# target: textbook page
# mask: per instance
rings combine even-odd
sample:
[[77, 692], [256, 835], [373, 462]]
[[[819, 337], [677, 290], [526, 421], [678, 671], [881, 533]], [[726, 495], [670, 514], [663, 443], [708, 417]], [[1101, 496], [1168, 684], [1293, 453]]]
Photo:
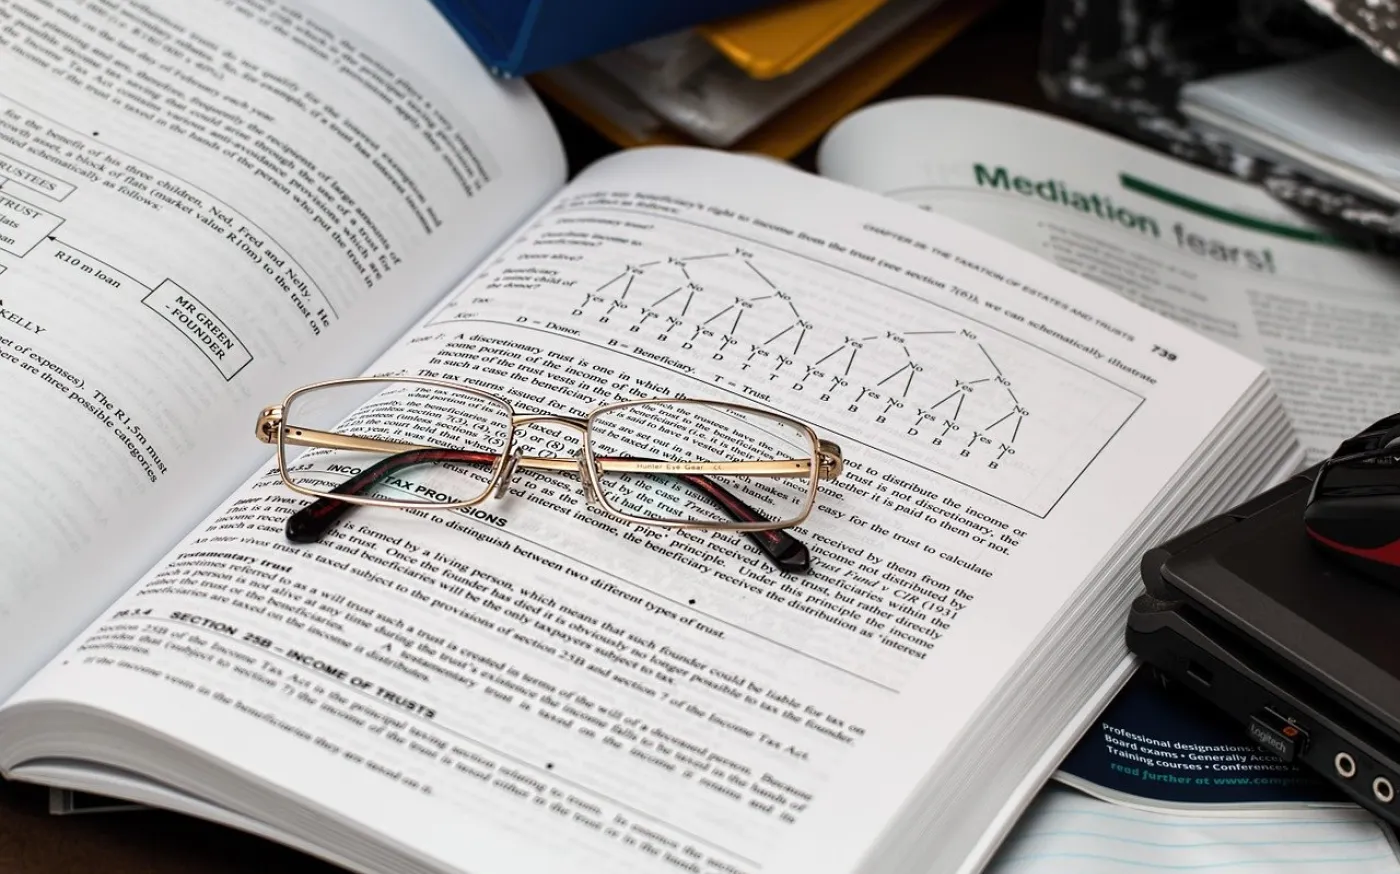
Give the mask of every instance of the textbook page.
[[975, 100], [935, 98], [891, 101], [858, 112], [834, 128], [820, 148], [820, 173], [966, 222], [1049, 259], [1266, 364], [1312, 462], [1330, 455], [1340, 441], [1394, 410], [1400, 390], [1400, 260], [1359, 251], [1254, 187], [1179, 162], [1128, 142], [1044, 115]]
[[1119, 874], [1126, 871], [1294, 872], [1298, 874], [1400, 874], [1393, 834], [1374, 815], [1356, 808], [1221, 813], [1208, 816], [1128, 809], [1052, 786], [1039, 796], [986, 869], [986, 874]]
[[[225, 779], [190, 781], [178, 755], [139, 756], [119, 741], [90, 756], [200, 795], [242, 815], [289, 823], [300, 798], [326, 823], [416, 851], [431, 868], [491, 872], [556, 870], [562, 858], [577, 872], [651, 870], [658, 860], [726, 872], [786, 871], [807, 853], [822, 862], [790, 870], [854, 871], [870, 842], [1132, 524], [1263, 375], [1255, 363], [982, 233], [766, 160], [686, 149], [645, 149], [610, 158], [584, 173], [371, 370], [451, 378], [512, 397], [520, 413], [579, 413], [615, 399], [680, 395], [751, 404], [794, 415], [843, 447], [846, 468], [795, 533], [814, 553], [811, 574], [781, 574], [738, 535], [625, 525], [584, 504], [574, 476], [520, 475], [507, 497], [452, 514], [360, 508], [316, 546], [287, 543], [286, 516], [306, 503], [267, 469], [254, 478], [0, 712], [0, 737], [59, 699], [162, 734], [199, 757], [188, 769], [224, 768], [284, 794], [251, 802]], [[518, 435], [527, 452], [572, 455], [575, 436], [530, 428]], [[5, 747], [5, 767], [60, 753], [36, 735]]]
[[152, 563], [267, 455], [246, 440], [248, 417], [285, 382], [361, 368], [563, 182], [562, 152], [544, 111], [525, 89], [492, 81], [425, 0], [396, 5], [392, 23], [376, 3], [321, 3], [344, 20], [293, 5], [242, 0], [217, 3], [0, 1], [0, 407], [5, 410], [0, 462], [9, 473], [0, 489], [0, 525], [6, 547], [0, 567], [0, 692], [14, 687]]

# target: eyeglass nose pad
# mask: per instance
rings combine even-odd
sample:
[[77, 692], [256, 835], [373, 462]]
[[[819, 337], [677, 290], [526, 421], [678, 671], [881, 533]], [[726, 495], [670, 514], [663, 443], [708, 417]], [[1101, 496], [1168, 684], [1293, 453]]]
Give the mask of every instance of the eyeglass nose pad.
[[493, 499], [499, 499], [505, 496], [519, 461], [524, 453], [523, 449], [516, 449], [511, 455], [504, 460], [503, 467], [496, 487], [493, 492]]
[[582, 488], [588, 505], [595, 505], [600, 504], [594, 474], [581, 451], [575, 454], [579, 465], [579, 476]]

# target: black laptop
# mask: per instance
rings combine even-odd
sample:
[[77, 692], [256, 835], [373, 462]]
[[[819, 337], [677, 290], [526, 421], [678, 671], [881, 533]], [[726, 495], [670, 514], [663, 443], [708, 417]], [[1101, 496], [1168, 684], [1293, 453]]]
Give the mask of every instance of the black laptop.
[[1190, 530], [1146, 554], [1141, 565], [1146, 591], [1132, 606], [1127, 629], [1127, 645], [1164, 678], [1191, 691], [1232, 717], [1257, 744], [1286, 760], [1301, 762], [1334, 783], [1350, 798], [1400, 827], [1400, 591], [1338, 563], [1310, 542], [1303, 525], [1303, 512], [1316, 471], [1315, 467], [1236, 508]]

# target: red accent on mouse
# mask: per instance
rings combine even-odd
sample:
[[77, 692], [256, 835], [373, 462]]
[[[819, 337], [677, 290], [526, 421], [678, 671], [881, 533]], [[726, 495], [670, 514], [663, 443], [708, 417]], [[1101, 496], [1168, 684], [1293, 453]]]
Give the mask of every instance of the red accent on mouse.
[[1400, 584], [1400, 413], [1377, 422], [1356, 436], [1342, 443], [1332, 457], [1318, 467], [1304, 517], [1305, 528], [1313, 542], [1352, 565], [1392, 583]]

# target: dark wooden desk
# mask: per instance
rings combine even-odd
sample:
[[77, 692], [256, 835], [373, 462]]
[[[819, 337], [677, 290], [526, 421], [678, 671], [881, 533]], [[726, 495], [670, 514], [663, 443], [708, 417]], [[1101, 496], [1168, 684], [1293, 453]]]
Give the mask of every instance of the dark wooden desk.
[[[55, 817], [47, 813], [47, 790], [0, 781], [0, 872], [7, 874], [124, 874], [282, 874], [333, 874], [342, 870], [264, 840], [196, 820], [156, 811]], [[1035, 79], [1040, 4], [1034, 0], [1004, 0], [1004, 5], [885, 92], [882, 97], [955, 93], [1048, 110]], [[576, 119], [550, 107], [568, 148], [572, 172], [613, 150], [613, 146]], [[811, 170], [814, 150], [809, 149], [794, 162]]]
[[264, 840], [198, 820], [162, 812], [151, 811], [54, 817], [47, 813], [47, 790], [38, 787], [0, 783], [0, 872], [7, 874], [223, 874], [343, 874], [343, 870]]

